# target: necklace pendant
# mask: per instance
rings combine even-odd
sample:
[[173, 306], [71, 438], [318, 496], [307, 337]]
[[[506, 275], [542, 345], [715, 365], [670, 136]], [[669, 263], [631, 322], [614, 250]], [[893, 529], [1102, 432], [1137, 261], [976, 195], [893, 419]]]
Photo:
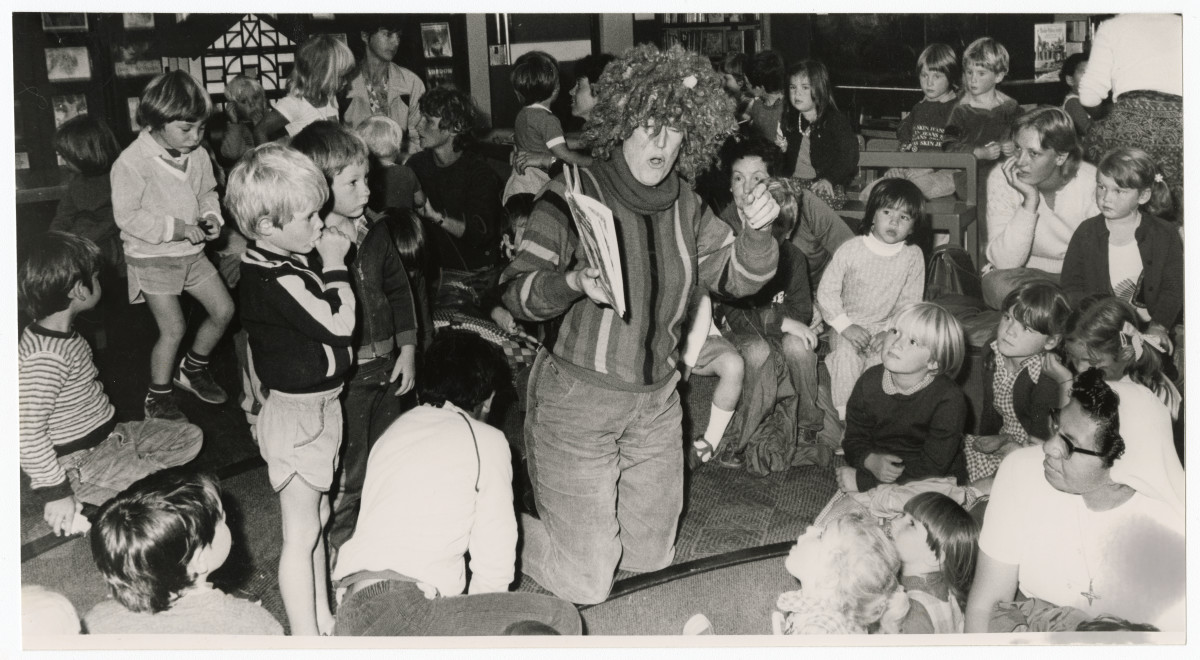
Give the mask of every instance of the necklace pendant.
[[1089, 579], [1089, 585], [1087, 591], [1080, 592], [1088, 601], [1089, 608], [1091, 607], [1094, 600], [1100, 600], [1101, 596], [1095, 592], [1092, 579]]

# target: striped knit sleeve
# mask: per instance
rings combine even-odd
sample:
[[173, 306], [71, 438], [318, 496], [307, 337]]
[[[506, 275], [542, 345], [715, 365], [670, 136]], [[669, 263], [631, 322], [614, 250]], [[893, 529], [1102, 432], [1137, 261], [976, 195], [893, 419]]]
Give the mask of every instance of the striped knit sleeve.
[[[19, 415], [20, 421], [19, 440], [21, 469], [30, 477], [32, 488], [39, 489], [61, 487], [67, 485], [66, 473], [59, 463], [49, 432], [49, 421], [54, 409], [58, 394], [64, 387], [69, 377], [69, 365], [61, 356], [49, 351], [40, 351], [21, 357], [19, 369]], [[59, 498], [72, 494], [67, 490], [60, 494]]]
[[706, 204], [698, 208], [697, 262], [699, 279], [710, 290], [735, 298], [741, 298], [755, 293], [775, 275], [779, 254], [779, 246], [768, 229], [752, 230], [748, 228], [735, 237], [729, 225], [712, 212]]
[[554, 318], [564, 313], [574, 303], [584, 295], [572, 289], [566, 284], [566, 274], [572, 266], [576, 240], [568, 229], [568, 212], [562, 199], [556, 195], [548, 194], [539, 201], [530, 217], [516, 255], [501, 277], [502, 299], [509, 311], [519, 319], [536, 322]]
[[276, 306], [282, 315], [307, 337], [325, 344], [342, 347], [351, 345], [355, 321], [356, 302], [351, 288], [347, 271], [340, 269], [323, 272], [324, 286], [320, 293], [310, 290], [302, 276], [289, 273], [279, 276], [276, 281], [286, 294], [273, 297]]

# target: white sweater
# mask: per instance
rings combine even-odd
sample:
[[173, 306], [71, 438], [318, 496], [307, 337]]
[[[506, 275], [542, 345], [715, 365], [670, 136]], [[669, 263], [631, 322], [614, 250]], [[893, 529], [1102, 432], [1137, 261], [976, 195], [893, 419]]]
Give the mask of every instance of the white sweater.
[[1147, 90], [1183, 96], [1183, 67], [1182, 17], [1172, 14], [1123, 14], [1104, 22], [1097, 30], [1086, 70], [1079, 87], [1081, 104], [1088, 107], [1097, 106], [1112, 90], [1114, 101], [1128, 91]]
[[993, 168], [987, 179], [987, 206], [986, 213], [987, 235], [986, 259], [996, 268], [1005, 269], [1024, 267], [1035, 268], [1051, 273], [1060, 273], [1069, 242], [1076, 228], [1085, 220], [1100, 213], [1095, 201], [1096, 172], [1094, 165], [1085, 162], [1080, 164], [1077, 175], [1056, 194], [1053, 210], [1040, 192], [1038, 210], [1036, 216], [1022, 207], [1023, 196], [1008, 183], [1000, 166]]

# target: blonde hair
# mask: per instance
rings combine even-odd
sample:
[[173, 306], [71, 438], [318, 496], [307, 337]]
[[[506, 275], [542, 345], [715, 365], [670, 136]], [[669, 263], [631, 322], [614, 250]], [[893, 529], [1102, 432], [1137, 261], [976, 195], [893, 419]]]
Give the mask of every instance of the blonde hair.
[[901, 560], [894, 544], [872, 517], [860, 512], [853, 512], [829, 523], [826, 528], [826, 538], [830, 531], [836, 532], [837, 544], [826, 544], [827, 553], [826, 558], [828, 570], [822, 571], [823, 579], [816, 584], [802, 585], [806, 592], [812, 590], [828, 596], [834, 606], [839, 608], [842, 614], [865, 629], [878, 622], [886, 610], [893, 606], [892, 601], [899, 589], [898, 573], [901, 567]]
[[267, 113], [268, 109], [264, 88], [257, 80], [243, 75], [237, 75], [226, 84], [225, 95], [227, 101], [225, 109], [225, 113], [231, 122], [236, 123], [242, 122], [257, 123]]
[[296, 54], [294, 67], [288, 83], [289, 94], [303, 98], [317, 108], [328, 104], [356, 69], [356, 61], [352, 52], [346, 44], [332, 35], [322, 34], [311, 38], [301, 45]]
[[243, 234], [253, 239], [263, 237], [258, 230], [259, 220], [266, 218], [276, 227], [283, 227], [299, 213], [310, 213], [319, 210], [329, 198], [329, 189], [324, 175], [309, 158], [294, 149], [275, 143], [268, 143], [255, 148], [244, 156], [229, 174], [225, 202], [227, 207], [234, 216]]
[[919, 302], [910, 304], [900, 309], [889, 322], [886, 328], [899, 330], [915, 338], [930, 351], [931, 358], [937, 365], [937, 372], [953, 378], [960, 369], [965, 356], [965, 341], [963, 328], [958, 320], [949, 312], [939, 305], [927, 302]]
[[389, 117], [382, 115], [374, 115], [365, 119], [355, 127], [355, 132], [366, 145], [371, 155], [378, 159], [387, 160], [393, 160], [400, 151], [403, 139], [403, 128], [395, 121]]
[[1001, 43], [989, 37], [982, 37], [972, 42], [963, 53], [963, 69], [974, 64], [988, 69], [997, 74], [1006, 74], [1009, 70], [1009, 64], [1010, 60], [1008, 51]]

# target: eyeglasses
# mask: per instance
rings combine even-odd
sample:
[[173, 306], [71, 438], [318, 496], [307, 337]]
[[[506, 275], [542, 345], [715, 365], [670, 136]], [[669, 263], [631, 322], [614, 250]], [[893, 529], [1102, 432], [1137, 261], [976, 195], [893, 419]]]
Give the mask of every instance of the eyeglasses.
[[1060, 418], [1061, 408], [1055, 408], [1050, 410], [1049, 417], [1049, 429], [1051, 437], [1058, 436], [1065, 448], [1065, 458], [1070, 459], [1072, 455], [1076, 453], [1104, 458], [1102, 454], [1096, 451], [1078, 447], [1073, 444], [1065, 437], [1060, 434], [1061, 427]]

